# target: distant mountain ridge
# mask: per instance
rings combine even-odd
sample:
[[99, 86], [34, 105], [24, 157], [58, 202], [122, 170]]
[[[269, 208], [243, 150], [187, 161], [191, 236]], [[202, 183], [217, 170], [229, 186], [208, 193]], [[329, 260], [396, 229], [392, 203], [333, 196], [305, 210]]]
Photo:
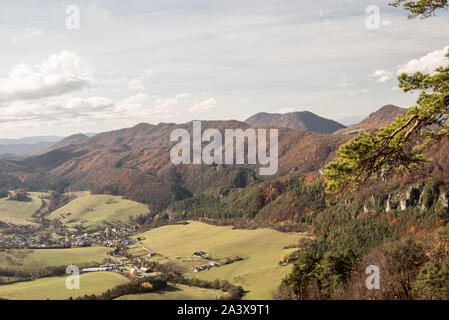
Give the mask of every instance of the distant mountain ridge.
[[[195, 193], [202, 192], [211, 187], [245, 186], [255, 180], [258, 165], [246, 165], [242, 166], [230, 165], [174, 165], [170, 160], [170, 151], [174, 143], [169, 139], [172, 131], [180, 128], [192, 132], [192, 122], [182, 124], [164, 123], [156, 125], [144, 123], [129, 128], [100, 133], [80, 144], [72, 144], [24, 159], [18, 163], [26, 170], [55, 180], [66, 181], [73, 190], [84, 189], [97, 193], [120, 194], [134, 200], [148, 203], [154, 212], [163, 209], [174, 199], [181, 199]], [[299, 172], [317, 172], [326, 163], [338, 147], [347, 140], [349, 136], [336, 136], [308, 131], [279, 128], [279, 169], [277, 175], [285, 175], [293, 169]], [[244, 129], [251, 128], [248, 124], [233, 120], [229, 121], [202, 121], [202, 130], [217, 129], [223, 134], [226, 129]], [[12, 173], [13, 177], [21, 177], [20, 173]]]
[[63, 148], [68, 146], [80, 144], [86, 142], [90, 139], [90, 137], [84, 134], [80, 133], [79, 134], [75, 134], [67, 137], [43, 150], [41, 150], [37, 153], [45, 153], [56, 149]]
[[7, 160], [17, 160], [22, 159], [28, 156], [39, 154], [51, 151], [51, 150], [61, 148], [69, 145], [82, 143], [86, 141], [91, 137], [95, 136], [97, 133], [85, 133], [83, 134], [75, 134], [68, 137], [58, 136], [44, 136], [28, 137], [13, 139], [0, 139], [0, 159]]
[[0, 145], [0, 159], [15, 159], [20, 158], [33, 153], [38, 152], [52, 146], [55, 142], [48, 141], [45, 141], [32, 144], [20, 144]]
[[38, 152], [47, 148], [53, 145], [60, 140], [65, 138], [61, 136], [51, 135], [53, 136], [44, 136], [26, 137], [14, 139], [0, 139], [0, 159], [9, 160], [17, 160], [25, 157], [28, 155]]
[[330, 134], [340, 129], [346, 128], [345, 126], [333, 120], [327, 119], [308, 111], [303, 111], [299, 112], [294, 112], [283, 114], [261, 112], [256, 114], [245, 120], [245, 122], [252, 126], [271, 126], [287, 128], [298, 130], [310, 131], [318, 133]]
[[0, 138], [0, 145], [10, 145], [29, 144], [35, 144], [43, 142], [56, 142], [60, 141], [66, 137], [62, 136], [55, 136], [51, 135], [53, 136], [35, 136], [19, 138], [13, 139], [14, 138], [6, 139]]
[[[258, 181], [257, 171], [260, 165], [174, 165], [170, 160], [170, 151], [175, 142], [169, 140], [171, 132], [176, 129], [185, 129], [192, 134], [192, 121], [183, 124], [167, 123], [153, 124], [141, 123], [133, 127], [100, 133], [90, 138], [83, 134], [73, 135], [61, 141], [48, 152], [38, 153], [16, 162], [0, 161], [0, 187], [10, 188], [29, 187], [34, 190], [63, 186], [69, 190], [90, 190], [95, 193], [122, 195], [134, 200], [147, 203], [154, 213], [162, 210], [173, 201], [183, 199], [212, 188], [226, 188], [243, 187]], [[280, 177], [293, 172], [319, 177], [320, 171], [335, 155], [336, 149], [354, 136], [347, 134], [327, 134], [279, 127], [279, 154], [279, 169], [276, 176]], [[385, 106], [361, 122], [356, 127], [373, 128], [391, 123], [398, 113], [405, 113], [407, 109], [391, 106]], [[202, 130], [217, 129], [224, 135], [225, 129], [238, 129], [245, 130], [251, 127], [248, 123], [231, 120], [227, 121], [202, 121]], [[448, 170], [447, 154], [449, 154], [449, 142], [446, 146], [439, 145], [437, 150], [430, 150], [436, 170]]]
[[391, 123], [399, 115], [405, 115], [409, 109], [391, 105], [385, 105], [378, 110], [372, 113], [366, 118], [360, 122], [334, 132], [334, 134], [346, 134], [355, 133], [372, 129], [378, 129]]

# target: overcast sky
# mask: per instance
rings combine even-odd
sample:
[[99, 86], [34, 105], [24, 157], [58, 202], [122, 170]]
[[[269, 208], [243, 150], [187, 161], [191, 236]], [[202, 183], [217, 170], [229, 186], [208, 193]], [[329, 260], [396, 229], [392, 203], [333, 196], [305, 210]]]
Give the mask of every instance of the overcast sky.
[[[80, 132], [98, 132], [132, 126], [138, 123], [185, 122], [194, 119], [244, 119], [257, 112], [284, 112], [308, 110], [322, 116], [334, 119], [369, 114], [387, 103], [407, 107], [413, 105], [414, 97], [397, 89], [397, 72], [430, 71], [438, 64], [446, 63], [443, 52], [449, 48], [449, 15], [444, 11], [432, 19], [407, 21], [404, 9], [387, 7], [390, 1], [360, 0], [288, 0], [282, 1], [260, 0], [146, 0], [68, 1], [46, 0], [32, 1], [2, 1], [0, 7], [0, 138], [12, 138], [37, 135], [67, 135]], [[380, 29], [370, 30], [366, 26], [366, 9], [371, 4], [380, 8]], [[74, 15], [65, 13], [68, 5], [76, 5], [80, 11], [80, 29], [68, 29], [66, 24]]]

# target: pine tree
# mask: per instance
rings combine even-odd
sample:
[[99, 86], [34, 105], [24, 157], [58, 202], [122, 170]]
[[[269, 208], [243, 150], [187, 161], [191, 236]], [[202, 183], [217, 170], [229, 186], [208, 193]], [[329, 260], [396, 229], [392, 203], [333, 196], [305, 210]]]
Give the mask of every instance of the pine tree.
[[[446, 120], [449, 116], [449, 67], [438, 67], [433, 74], [428, 74], [417, 72], [411, 75], [404, 73], [398, 77], [400, 87], [405, 92], [420, 92], [415, 106], [411, 107], [405, 116], [399, 116], [389, 125], [380, 129], [374, 133], [362, 132], [353, 139], [339, 148], [336, 159], [328, 164], [323, 171], [327, 184], [327, 192], [337, 192], [348, 187], [353, 189], [373, 178], [385, 176], [393, 172], [411, 171], [426, 160], [422, 152], [424, 147], [430, 143], [436, 143], [444, 137], [449, 135], [449, 126]], [[416, 1], [396, 0], [392, 5], [397, 7], [401, 5], [410, 12], [409, 18], [421, 17], [426, 18], [434, 14], [437, 9], [448, 7], [448, 0], [420, 0]], [[431, 126], [437, 126], [438, 130], [433, 130]], [[449, 51], [446, 56], [449, 60]]]

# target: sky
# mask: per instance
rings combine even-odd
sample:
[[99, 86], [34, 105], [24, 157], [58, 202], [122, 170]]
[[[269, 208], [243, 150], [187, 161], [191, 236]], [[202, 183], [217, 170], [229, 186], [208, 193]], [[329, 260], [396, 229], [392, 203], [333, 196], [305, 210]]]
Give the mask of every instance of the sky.
[[410, 108], [417, 96], [397, 89], [397, 76], [400, 72], [433, 71], [435, 67], [448, 62], [443, 53], [449, 49], [449, 13], [444, 11], [429, 19], [407, 20], [404, 9], [388, 7], [390, 1], [362, 0], [284, 0], [146, 0], [63, 1], [57, 0], [1, 0], [0, 8], [0, 138], [16, 138], [28, 136], [57, 135], [65, 136], [81, 132], [101, 132], [132, 126], [142, 122], [152, 123], [169, 122], [181, 123], [193, 120], [243, 120], [258, 112], [282, 113], [307, 110], [324, 117], [339, 120], [348, 117], [368, 115], [387, 103]]

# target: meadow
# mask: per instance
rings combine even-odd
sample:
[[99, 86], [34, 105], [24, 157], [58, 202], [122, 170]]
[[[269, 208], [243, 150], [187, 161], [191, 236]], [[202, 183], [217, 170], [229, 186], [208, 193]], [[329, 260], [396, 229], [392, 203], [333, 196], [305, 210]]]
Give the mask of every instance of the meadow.
[[51, 266], [66, 266], [72, 264], [77, 265], [91, 263], [99, 263], [103, 261], [107, 258], [107, 252], [111, 250], [110, 248], [102, 247], [85, 247], [81, 248], [49, 249], [0, 249], [0, 269], [9, 269], [29, 271], [40, 269]]
[[0, 221], [7, 223], [10, 223], [18, 225], [27, 225], [29, 224], [36, 225], [36, 223], [32, 221], [32, 214], [39, 210], [42, 204], [42, 200], [38, 197], [46, 195], [45, 193], [29, 192], [28, 195], [32, 201], [24, 202], [20, 201], [8, 200], [5, 198], [0, 199]]
[[176, 284], [177, 285], [171, 284], [166, 289], [156, 292], [140, 294], [125, 295], [118, 298], [115, 300], [216, 300], [223, 294], [217, 290], [198, 288], [200, 287], [190, 287], [186, 285]]
[[[91, 229], [103, 227], [118, 224], [129, 221], [129, 216], [136, 216], [142, 214], [148, 213], [149, 209], [146, 205], [133, 201], [124, 199], [120, 196], [102, 195], [92, 195], [84, 193], [64, 206], [54, 211], [49, 215], [49, 219], [61, 219], [61, 222], [70, 225], [74, 225], [80, 223], [84, 226]], [[63, 214], [67, 216], [64, 219], [59, 217]], [[70, 213], [70, 215], [65, 214]]]
[[96, 273], [86, 273], [80, 275], [80, 289], [75, 289], [69, 290], [66, 286], [66, 281], [67, 277], [63, 276], [59, 277], [51, 277], [38, 279], [36, 280], [5, 285], [0, 285], [0, 298], [16, 300], [43, 300], [47, 299], [54, 300], [61, 300], [94, 294], [100, 294], [118, 285], [127, 283], [129, 280], [120, 274], [112, 272], [98, 272]]
[[207, 271], [197, 272], [190, 271], [187, 276], [208, 280], [222, 279], [243, 287], [247, 292], [243, 299], [272, 299], [272, 291], [278, 287], [281, 281], [291, 270], [291, 265], [283, 266], [279, 265], [280, 255], [289, 250], [282, 249], [286, 246], [298, 243], [299, 239], [308, 235], [300, 233], [282, 233], [272, 229], [236, 230], [229, 226], [214, 226], [199, 222], [191, 222], [186, 225], [169, 225], [147, 231], [138, 236], [143, 237], [142, 244], [151, 251], [157, 252], [166, 258], [179, 261], [183, 259], [194, 260], [193, 253], [197, 251], [204, 251], [216, 261], [221, 261], [227, 258], [242, 257], [244, 260], [213, 268]]

